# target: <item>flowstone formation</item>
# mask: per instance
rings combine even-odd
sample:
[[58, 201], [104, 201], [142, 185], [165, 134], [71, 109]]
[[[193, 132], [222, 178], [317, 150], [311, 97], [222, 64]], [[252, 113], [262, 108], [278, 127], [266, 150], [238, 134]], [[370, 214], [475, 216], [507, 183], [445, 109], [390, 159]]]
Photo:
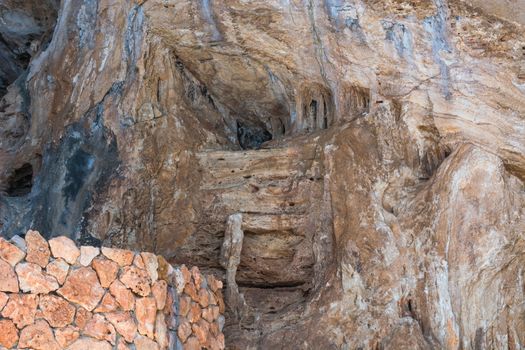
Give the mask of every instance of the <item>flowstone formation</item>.
[[226, 282], [225, 341], [228, 349], [519, 349], [525, 347], [525, 273], [525, 6], [521, 1], [443, 0], [266, 0], [262, 1], [210, 0], [66, 0], [41, 2], [39, 7], [8, 0], [0, 5], [0, 47], [11, 69], [1, 71], [0, 138], [0, 233], [7, 239], [35, 228], [49, 237], [66, 235], [81, 245], [104, 246], [155, 252], [173, 264], [194, 265]]

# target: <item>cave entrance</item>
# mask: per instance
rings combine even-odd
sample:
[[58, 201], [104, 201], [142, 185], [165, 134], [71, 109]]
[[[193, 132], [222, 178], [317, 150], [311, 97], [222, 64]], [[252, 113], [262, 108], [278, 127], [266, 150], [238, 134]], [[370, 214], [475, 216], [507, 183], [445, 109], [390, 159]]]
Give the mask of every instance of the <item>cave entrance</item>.
[[259, 149], [263, 143], [267, 141], [272, 140], [273, 136], [266, 128], [265, 126], [247, 122], [237, 120], [237, 138], [240, 145], [242, 149]]
[[58, 14], [60, 2], [48, 0], [36, 2], [30, 6], [24, 1], [3, 1], [1, 6], [2, 10], [0, 14], [0, 18], [4, 24], [0, 27], [0, 54], [2, 65], [0, 72], [0, 98], [4, 96], [7, 92], [8, 87], [12, 84], [26, 71], [30, 61], [33, 56], [46, 47], [51, 38]]
[[12, 197], [19, 197], [24, 196], [30, 193], [32, 188], [33, 182], [33, 168], [31, 164], [25, 163], [20, 167], [14, 170], [7, 180], [7, 188], [6, 192], [7, 196]]

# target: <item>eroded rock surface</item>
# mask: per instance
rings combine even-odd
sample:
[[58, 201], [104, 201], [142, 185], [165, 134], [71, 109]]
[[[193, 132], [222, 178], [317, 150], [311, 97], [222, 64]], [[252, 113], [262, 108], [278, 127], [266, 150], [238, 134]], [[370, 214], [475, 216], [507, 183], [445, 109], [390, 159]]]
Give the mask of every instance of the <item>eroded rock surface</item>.
[[[10, 53], [8, 88], [0, 103], [0, 232], [8, 238], [34, 228], [51, 236], [67, 235], [82, 245], [101, 245], [157, 252], [173, 263], [187, 263], [226, 277], [228, 264], [220, 264], [228, 217], [239, 215], [244, 240], [230, 275], [245, 303], [243, 318], [232, 307], [219, 323], [224, 328], [229, 349], [285, 348], [304, 349], [375, 348], [517, 349], [525, 347], [524, 243], [525, 221], [525, 10], [519, 1], [437, 0], [214, 1], [158, 0], [119, 2], [96, 0], [88, 2], [63, 1], [50, 44], [30, 54], [27, 70]], [[128, 286], [136, 293], [150, 294], [140, 287], [155, 280], [151, 272], [135, 273], [149, 263], [124, 251], [102, 250], [102, 254], [123, 268], [124, 275], [104, 280], [118, 304], [127, 311], [130, 298], [121, 291]], [[213, 295], [201, 295], [202, 284], [182, 284], [185, 324], [178, 332], [197, 348], [204, 340], [197, 337], [206, 326], [199, 320], [214, 319], [213, 310], [200, 311]], [[28, 246], [26, 260], [45, 268], [50, 258], [49, 247], [38, 247], [38, 236]], [[111, 347], [105, 340], [75, 339], [70, 348], [92, 346]], [[14, 16], [4, 11], [0, 15], [25, 28], [33, 15]], [[125, 314], [106, 314], [114, 329], [126, 326]], [[28, 14], [27, 6], [7, 1], [10, 10]], [[71, 271], [65, 283], [73, 286], [84, 282]], [[92, 253], [80, 249], [80, 263], [88, 266]], [[20, 251], [2, 269], [8, 277]], [[139, 346], [147, 347], [153, 335], [148, 329]], [[181, 268], [177, 279], [195, 278]], [[92, 310], [103, 295], [85, 303]], [[1, 313], [15, 313], [12, 300]], [[131, 338], [137, 330], [127, 327]], [[18, 289], [10, 283], [5, 291]], [[55, 11], [34, 9], [40, 14]]]

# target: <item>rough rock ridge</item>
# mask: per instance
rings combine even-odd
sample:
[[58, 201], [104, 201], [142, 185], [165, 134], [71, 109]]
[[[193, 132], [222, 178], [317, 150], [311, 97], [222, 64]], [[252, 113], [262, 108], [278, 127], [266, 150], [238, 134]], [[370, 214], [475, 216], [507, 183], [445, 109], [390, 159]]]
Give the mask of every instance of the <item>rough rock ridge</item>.
[[[525, 9], [522, 1], [498, 0], [252, 0], [129, 0], [65, 0], [60, 3], [4, 1], [0, 6], [0, 48], [10, 70], [0, 71], [0, 233], [8, 239], [34, 228], [50, 238], [65, 235], [85, 246], [108, 246], [151, 252], [165, 256], [170, 263], [194, 265], [227, 281], [225, 334], [227, 346], [233, 349], [437, 349], [519, 349], [525, 347], [524, 245], [525, 219]], [[37, 290], [53, 290], [66, 272], [69, 256], [43, 267], [50, 253], [28, 234], [17, 248], [28, 255], [22, 264], [19, 250], [11, 248], [0, 264], [0, 277], [9, 293], [32, 289], [29, 277], [38, 278]], [[147, 299], [155, 288], [139, 283], [150, 272], [123, 256], [115, 262], [127, 278], [108, 287], [120, 296], [123, 309], [131, 308], [125, 289]], [[200, 297], [196, 288], [184, 287], [187, 322], [182, 323], [179, 336], [195, 346], [204, 328], [196, 318], [208, 318], [189, 299]], [[76, 273], [109, 284], [113, 271], [87, 255]], [[6, 335], [29, 320], [14, 313], [11, 298], [6, 307], [14, 323], [5, 322]], [[125, 314], [117, 314], [111, 327], [126, 329]], [[102, 275], [86, 273], [92, 264], [108, 269]], [[15, 264], [29, 281], [15, 284]], [[151, 330], [146, 327], [139, 342], [146, 348]], [[16, 303], [32, 309], [34, 300], [19, 298]], [[95, 319], [92, 334], [105, 329]], [[14, 27], [32, 29], [15, 37]], [[46, 332], [43, 322], [30, 332]], [[109, 296], [100, 307], [114, 307]], [[89, 309], [95, 303], [77, 299]], [[103, 251], [92, 255], [111, 259]]]

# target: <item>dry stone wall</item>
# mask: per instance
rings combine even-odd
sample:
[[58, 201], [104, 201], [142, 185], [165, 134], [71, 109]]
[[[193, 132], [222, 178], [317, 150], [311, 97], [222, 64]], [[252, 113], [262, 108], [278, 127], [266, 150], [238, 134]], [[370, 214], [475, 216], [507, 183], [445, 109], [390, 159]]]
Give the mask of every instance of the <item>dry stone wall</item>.
[[224, 324], [224, 305], [221, 292], [222, 282], [211, 276], [203, 276], [197, 267], [189, 269], [184, 265], [179, 267], [171, 266], [163, 257], [147, 252], [137, 253], [127, 250], [104, 247], [78, 246], [68, 237], [57, 237], [47, 241], [36, 231], [29, 230], [24, 238], [17, 236], [8, 241], [0, 237], [0, 349], [36, 349], [107, 350], [224, 349], [224, 336], [221, 331]]

